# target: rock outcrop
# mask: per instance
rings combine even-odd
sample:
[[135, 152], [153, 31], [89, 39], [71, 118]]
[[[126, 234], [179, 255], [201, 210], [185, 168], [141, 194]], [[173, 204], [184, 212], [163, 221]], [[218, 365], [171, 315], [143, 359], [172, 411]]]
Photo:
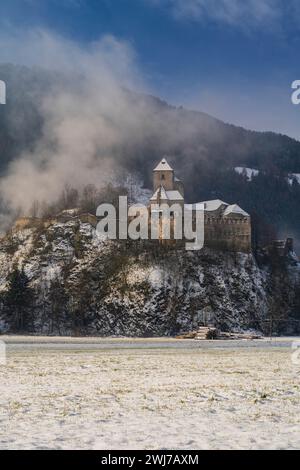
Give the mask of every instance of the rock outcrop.
[[[297, 308], [299, 277], [299, 267], [286, 264], [275, 271], [267, 264], [260, 268], [252, 254], [231, 253], [205, 249], [198, 252], [160, 248], [156, 245], [142, 245], [138, 243], [104, 241], [97, 238], [94, 225], [76, 215], [65, 221], [53, 220], [39, 223], [19, 225], [0, 241], [0, 332], [15, 332], [21, 329], [34, 334], [155, 336], [162, 335], [173, 335], [197, 329], [201, 325], [211, 324], [223, 331], [266, 330], [272, 318], [273, 328], [275, 317], [285, 322], [293, 316]], [[17, 271], [23, 275], [20, 279], [12, 274]], [[22, 298], [24, 288], [31, 294]], [[285, 323], [281, 323], [280, 330], [285, 329]], [[282, 306], [276, 299], [284, 299]]]

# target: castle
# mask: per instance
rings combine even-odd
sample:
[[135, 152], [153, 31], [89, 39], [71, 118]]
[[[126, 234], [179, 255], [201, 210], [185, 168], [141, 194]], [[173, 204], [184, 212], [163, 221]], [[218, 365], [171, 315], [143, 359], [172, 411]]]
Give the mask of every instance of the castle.
[[[204, 245], [211, 248], [247, 253], [251, 251], [251, 216], [236, 204], [229, 204], [218, 199], [192, 204], [185, 204], [184, 183], [176, 177], [173, 169], [164, 157], [153, 171], [153, 194], [149, 201], [148, 207], [138, 204], [132, 206], [134, 215], [129, 215], [127, 222], [131, 222], [142, 214], [146, 215], [146, 230], [148, 234], [147, 239], [151, 239], [151, 221], [153, 221], [154, 213], [159, 213], [158, 224], [158, 239], [161, 244], [171, 245], [185, 243], [184, 237], [177, 241], [174, 236], [176, 224], [183, 223], [184, 219], [177, 219], [173, 208], [179, 206], [184, 218], [188, 210], [194, 223], [197, 211], [204, 212]], [[84, 223], [90, 223], [95, 229], [100, 218], [92, 214], [83, 212], [79, 209], [63, 210], [57, 215], [47, 219], [24, 217], [17, 220], [12, 230], [19, 230], [28, 227], [43, 225], [45, 227], [57, 222], [66, 222], [77, 219]], [[170, 227], [170, 238], [165, 238], [163, 233], [164, 213], [158, 206], [170, 206], [169, 217], [166, 221]], [[119, 217], [116, 223], [120, 222]], [[117, 238], [119, 233], [117, 228]]]
[[[236, 204], [229, 204], [218, 199], [216, 200], [204, 201], [198, 204], [203, 204], [204, 208], [204, 234], [205, 246], [233, 251], [251, 252], [251, 216]], [[181, 180], [176, 177], [174, 171], [165, 158], [153, 169], [153, 195], [150, 199], [149, 205], [150, 213], [155, 204], [166, 204], [170, 206], [177, 204], [185, 211], [192, 211], [196, 210], [197, 204], [185, 204], [184, 186]]]

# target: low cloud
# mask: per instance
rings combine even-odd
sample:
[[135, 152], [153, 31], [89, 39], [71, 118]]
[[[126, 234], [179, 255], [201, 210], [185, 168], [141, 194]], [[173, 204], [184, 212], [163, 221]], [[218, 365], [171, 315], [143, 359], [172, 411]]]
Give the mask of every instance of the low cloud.
[[[12, 62], [41, 67], [58, 73], [62, 78], [54, 87], [43, 93], [42, 98], [35, 105], [43, 119], [42, 137], [31, 152], [21, 153], [11, 164], [5, 176], [0, 181], [0, 198], [10, 212], [18, 211], [27, 214], [35, 200], [47, 203], [53, 203], [66, 184], [79, 189], [87, 184], [94, 183], [99, 187], [114, 176], [114, 168], [113, 150], [125, 142], [130, 142], [136, 131], [142, 132], [142, 120], [137, 111], [133, 114], [123, 86], [138, 89], [144, 89], [142, 74], [139, 72], [134, 51], [128, 43], [120, 41], [112, 36], [106, 36], [84, 48], [69, 40], [41, 29], [26, 33], [2, 34], [1, 43], [0, 62]], [[21, 87], [22, 72], [19, 78]]]

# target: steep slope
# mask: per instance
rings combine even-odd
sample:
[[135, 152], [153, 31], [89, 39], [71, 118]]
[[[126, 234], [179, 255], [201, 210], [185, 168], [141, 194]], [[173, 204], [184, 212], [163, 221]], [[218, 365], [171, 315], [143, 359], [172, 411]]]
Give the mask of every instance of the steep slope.
[[[272, 278], [268, 268], [259, 269], [252, 255], [215, 252], [207, 250], [192, 253], [178, 250], [159, 250], [157, 246], [142, 247], [137, 244], [120, 244], [116, 242], [100, 241], [95, 235], [95, 229], [88, 223], [84, 223], [77, 217], [64, 223], [55, 221], [26, 228], [13, 232], [1, 241], [0, 250], [1, 331], [26, 331], [42, 334], [85, 334], [143, 336], [171, 335], [196, 328], [203, 323], [210, 322], [224, 330], [235, 329], [264, 329], [270, 313], [270, 307], [274, 294], [272, 290]], [[288, 275], [290, 287], [290, 305], [284, 307], [287, 316], [291, 313], [294, 301], [297, 268], [292, 268]], [[280, 297], [287, 287], [286, 283], [281, 285], [281, 293], [277, 287], [276, 295]]]

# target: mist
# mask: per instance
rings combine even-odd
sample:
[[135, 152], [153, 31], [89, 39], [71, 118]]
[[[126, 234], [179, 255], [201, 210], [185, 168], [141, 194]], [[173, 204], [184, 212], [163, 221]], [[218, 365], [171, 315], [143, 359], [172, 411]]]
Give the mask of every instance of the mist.
[[[136, 171], [146, 178], [151, 174], [154, 162], [169, 154], [172, 163], [179, 148], [184, 148], [186, 160], [176, 158], [176, 168], [187, 175], [195, 159], [207, 158], [206, 147], [201, 143], [200, 128], [205, 132], [206, 141], [216, 142], [223, 137], [223, 133], [215, 120], [171, 107], [150, 95], [151, 91], [138, 64], [138, 57], [130, 44], [119, 40], [112, 36], [105, 36], [84, 47], [48, 31], [39, 29], [26, 33], [0, 36], [1, 45], [0, 64], [8, 61], [27, 65], [33, 69], [49, 73], [51, 86], [42, 86], [42, 95], [29, 95], [29, 101], [33, 103], [42, 119], [41, 135], [32, 149], [21, 152], [13, 158], [0, 181], [0, 197], [8, 215], [20, 214], [27, 215], [36, 200], [41, 204], [53, 204], [66, 185], [79, 190], [88, 184], [93, 184], [99, 188], [112, 181], [124, 171]], [[21, 119], [18, 108], [10, 118], [10, 126], [19, 132]], [[21, 84], [23, 70], [18, 77]], [[25, 133], [33, 127], [28, 125]]]
[[[22, 152], [11, 162], [5, 176], [0, 179], [0, 196], [9, 213], [19, 212], [26, 216], [34, 201], [51, 204], [67, 184], [79, 189], [88, 184], [94, 184], [98, 187], [112, 180], [117, 169], [114, 158], [116, 149], [126, 142], [130, 143], [132, 139], [143, 135], [143, 122], [141, 114], [143, 110], [133, 109], [129, 101], [125, 88], [145, 91], [146, 87], [136, 62], [135, 54], [130, 45], [111, 36], [106, 36], [84, 48], [66, 39], [40, 29], [23, 35], [13, 34], [9, 37], [1, 37], [1, 47], [0, 62], [13, 61], [18, 64], [25, 64], [32, 67], [37, 66], [60, 75], [61, 79], [52, 87], [35, 104], [43, 120], [42, 135], [30, 152]], [[18, 126], [17, 116], [12, 125]], [[10, 100], [9, 91], [6, 99]]]

